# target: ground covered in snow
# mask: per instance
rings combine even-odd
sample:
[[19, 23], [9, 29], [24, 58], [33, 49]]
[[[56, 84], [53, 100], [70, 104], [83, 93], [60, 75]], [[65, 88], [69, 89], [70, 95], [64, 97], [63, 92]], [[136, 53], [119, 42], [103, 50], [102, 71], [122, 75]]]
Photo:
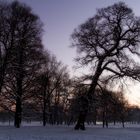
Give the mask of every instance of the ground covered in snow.
[[126, 128], [123, 128], [119, 125], [118, 125], [114, 127], [113, 125], [108, 128], [102, 128], [102, 126], [101, 125], [93, 126], [86, 126], [86, 130], [84, 131], [80, 130], [76, 131], [73, 129], [73, 126], [64, 126], [66, 125], [60, 126], [52, 126], [48, 125], [45, 127], [40, 126], [42, 125], [35, 124], [31, 126], [23, 125], [22, 126], [20, 129], [14, 128], [13, 126], [9, 126], [2, 124], [0, 124], [0, 140], [140, 140], [140, 124], [138, 125], [126, 125]]

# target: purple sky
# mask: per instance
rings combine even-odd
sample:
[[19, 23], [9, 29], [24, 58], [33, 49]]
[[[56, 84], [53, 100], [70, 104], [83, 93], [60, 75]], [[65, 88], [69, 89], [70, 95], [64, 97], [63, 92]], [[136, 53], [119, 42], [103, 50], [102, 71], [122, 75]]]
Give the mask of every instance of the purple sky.
[[[64, 64], [69, 65], [70, 70], [74, 63], [73, 59], [76, 55], [76, 50], [69, 47], [71, 45], [70, 36], [74, 29], [75, 28], [80, 24], [84, 22], [90, 17], [92, 17], [95, 13], [97, 8], [101, 8], [110, 5], [115, 4], [113, 3], [117, 2], [121, 0], [18, 0], [25, 3], [29, 5], [33, 10], [41, 19], [44, 24], [44, 33], [43, 42], [44, 46], [54, 54], [57, 56], [58, 60], [61, 60]], [[140, 13], [139, 7], [140, 5], [140, 1], [136, 0], [124, 0], [128, 6], [132, 7], [132, 8], [136, 14]]]
[[[73, 59], [76, 55], [76, 50], [69, 47], [71, 45], [70, 36], [75, 28], [80, 24], [84, 22], [90, 17], [94, 16], [95, 13], [97, 8], [100, 8], [108, 6], [120, 1], [121, 0], [18, 0], [25, 3], [30, 6], [33, 10], [41, 19], [44, 24], [44, 33], [43, 42], [44, 46], [54, 54], [57, 56], [58, 60], [61, 60], [64, 64], [68, 65], [70, 70], [71, 70], [72, 75], [76, 73], [72, 72], [72, 66], [76, 63], [74, 63]], [[140, 1], [138, 0], [122, 0], [130, 7], [131, 7], [136, 15], [140, 15]], [[140, 94], [138, 97], [139, 90], [140, 90], [139, 86], [134, 86], [129, 90], [133, 91], [135, 90], [134, 94], [130, 96], [135, 103], [139, 102], [140, 96]], [[11, 1], [13, 0], [8, 0]]]

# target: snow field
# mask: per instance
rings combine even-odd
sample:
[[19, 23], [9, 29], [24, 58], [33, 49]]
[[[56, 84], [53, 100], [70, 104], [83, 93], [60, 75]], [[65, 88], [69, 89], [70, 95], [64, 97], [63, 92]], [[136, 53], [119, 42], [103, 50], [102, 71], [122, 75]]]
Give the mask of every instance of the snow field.
[[64, 125], [60, 126], [52, 125], [54, 126], [48, 125], [46, 127], [38, 126], [40, 123], [34, 123], [33, 126], [27, 126], [27, 124], [23, 125], [22, 126], [20, 129], [15, 128], [12, 126], [0, 126], [0, 140], [140, 140], [140, 125], [133, 125], [127, 124], [126, 128], [122, 128], [120, 124], [114, 127], [112, 124], [109, 128], [102, 128], [102, 126], [101, 125], [93, 126], [87, 126], [86, 132], [81, 130], [75, 131], [73, 128], [73, 126], [66, 126]]

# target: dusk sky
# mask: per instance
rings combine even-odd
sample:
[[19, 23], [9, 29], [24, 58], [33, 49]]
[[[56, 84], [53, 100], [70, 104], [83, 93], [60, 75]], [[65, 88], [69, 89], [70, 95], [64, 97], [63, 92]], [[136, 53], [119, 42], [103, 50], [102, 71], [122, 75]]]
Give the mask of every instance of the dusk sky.
[[[102, 8], [113, 4], [120, 1], [121, 0], [20, 0], [18, 1], [23, 2], [30, 6], [33, 10], [35, 14], [37, 14], [40, 18], [44, 25], [44, 29], [43, 42], [44, 45], [51, 53], [56, 55], [56, 57], [69, 67], [71, 73], [75, 73], [73, 72], [72, 71], [72, 66], [75, 64], [73, 60], [76, 55], [76, 50], [72, 48], [68, 47], [71, 45], [70, 36], [75, 28], [77, 28], [80, 24], [85, 22], [88, 18], [92, 17], [96, 13], [96, 9], [98, 8]], [[140, 15], [140, 1], [136, 0], [123, 0], [127, 5], [133, 9], [134, 13], [138, 16]], [[133, 88], [130, 88], [129, 97], [136, 103], [140, 103], [140, 94], [138, 94], [138, 91], [140, 91], [140, 86], [134, 87], [133, 85]], [[133, 94], [130, 92], [134, 91], [135, 90]]]

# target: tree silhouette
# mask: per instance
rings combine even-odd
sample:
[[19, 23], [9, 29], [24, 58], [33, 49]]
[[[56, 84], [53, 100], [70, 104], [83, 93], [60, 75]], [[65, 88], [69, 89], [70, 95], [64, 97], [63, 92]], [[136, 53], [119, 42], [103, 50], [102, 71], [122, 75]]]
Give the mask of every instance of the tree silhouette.
[[[139, 81], [140, 72], [139, 71], [140, 68], [138, 63], [133, 58], [133, 56], [139, 57], [140, 54], [139, 49], [140, 27], [140, 21], [139, 17], [134, 16], [133, 11], [122, 2], [120, 2], [106, 8], [99, 9], [94, 17], [88, 19], [85, 23], [80, 25], [77, 29], [75, 29], [72, 35], [73, 42], [72, 46], [76, 46], [79, 56], [75, 59], [82, 65], [89, 65], [92, 67], [93, 71], [92, 81], [89, 89], [87, 93], [87, 96], [90, 102], [92, 98], [95, 93], [95, 89], [102, 80], [104, 75], [107, 81], [115, 79], [128, 77]], [[78, 121], [78, 126], [80, 126], [80, 123], [84, 123]], [[87, 105], [88, 107], [89, 101]], [[85, 115], [86, 117], [86, 112]]]
[[[59, 107], [64, 97], [67, 92], [67, 87], [66, 87], [69, 81], [69, 75], [67, 71], [67, 67], [62, 64], [62, 62], [58, 61], [57, 61], [56, 57], [50, 54], [46, 51], [44, 53], [45, 60], [43, 64], [42, 63], [41, 68], [37, 76], [36, 85], [36, 86], [38, 90], [36, 94], [36, 98], [34, 100], [39, 103], [42, 109], [40, 109], [42, 113], [42, 118], [43, 126], [45, 126], [48, 120], [49, 121], [52, 123], [56, 123], [57, 120], [58, 122], [59, 117], [58, 113], [54, 114], [53, 113], [51, 110], [52, 106], [54, 107], [54, 112], [58, 112]], [[55, 119], [52, 120], [51, 116], [54, 116]]]
[[[21, 123], [22, 109], [22, 102], [25, 97], [26, 96], [30, 94], [31, 90], [33, 90], [34, 89], [30, 87], [32, 82], [33, 85], [33, 80], [35, 79], [36, 71], [39, 69], [42, 57], [42, 55], [43, 47], [41, 42], [42, 24], [38, 17], [34, 14], [30, 8], [24, 4], [15, 1], [11, 2], [6, 5], [2, 3], [3, 6], [6, 12], [4, 16], [6, 19], [3, 26], [5, 26], [6, 30], [7, 31], [4, 30], [2, 35], [5, 37], [3, 42], [6, 43], [8, 51], [6, 51], [6, 56], [10, 59], [7, 59], [11, 62], [6, 65], [7, 70], [5, 74], [5, 70], [3, 70], [3, 74], [1, 79], [0, 77], [0, 81], [3, 81], [3, 77], [5, 76], [5, 83], [9, 83], [5, 85], [5, 89], [2, 91], [6, 91], [6, 89], [11, 90], [11, 87], [13, 92], [7, 92], [13, 97], [11, 98], [15, 100], [15, 127], [19, 128]], [[9, 51], [10, 49], [10, 54], [8, 53]], [[6, 62], [2, 64], [6, 64], [7, 64]], [[3, 67], [1, 68], [5, 68], [4, 66], [2, 65]], [[1, 12], [0, 15], [2, 14]]]

